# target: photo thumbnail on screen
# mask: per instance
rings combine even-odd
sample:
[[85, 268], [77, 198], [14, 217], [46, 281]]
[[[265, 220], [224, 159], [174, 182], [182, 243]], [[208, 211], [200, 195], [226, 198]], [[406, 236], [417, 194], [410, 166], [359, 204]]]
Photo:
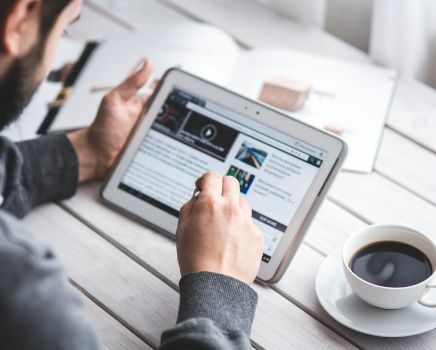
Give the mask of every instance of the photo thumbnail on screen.
[[254, 180], [255, 176], [237, 167], [232, 165], [229, 169], [226, 175], [235, 177], [238, 181], [240, 185], [240, 189], [241, 193], [246, 194]]
[[265, 160], [267, 156], [267, 152], [256, 148], [250, 143], [248, 141], [244, 141], [236, 155], [236, 159], [247, 164], [256, 168], [256, 169], [260, 169]]

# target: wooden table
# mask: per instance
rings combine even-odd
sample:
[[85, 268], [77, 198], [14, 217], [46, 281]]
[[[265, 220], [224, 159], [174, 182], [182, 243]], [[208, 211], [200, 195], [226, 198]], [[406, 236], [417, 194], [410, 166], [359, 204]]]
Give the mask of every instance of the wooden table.
[[[415, 81], [401, 80], [391, 113], [387, 122], [374, 172], [368, 175], [346, 172], [340, 174], [308, 233], [306, 238], [284, 277], [276, 286], [254, 285], [259, 295], [259, 303], [251, 337], [255, 349], [322, 349], [326, 348], [403, 349], [434, 349], [436, 345], [436, 330], [414, 337], [387, 339], [363, 335], [343, 327], [325, 313], [316, 298], [314, 284], [317, 270], [324, 258], [342, 244], [348, 235], [370, 224], [390, 222], [409, 225], [430, 235], [436, 240], [436, 92]], [[102, 205], [97, 195], [101, 184], [95, 183], [80, 187], [76, 196], [68, 201], [47, 205], [36, 210], [25, 219], [26, 224], [54, 247], [66, 268], [72, 284], [88, 303], [91, 316], [108, 349], [140, 349], [157, 348], [162, 330], [174, 326], [178, 305], [178, 287], [179, 273], [174, 242]], [[121, 0], [90, 0], [85, 3], [81, 20], [73, 29], [73, 33], [84, 38], [102, 38], [117, 32], [133, 30], [148, 22], [155, 23], [157, 34], [159, 27], [169, 23], [188, 21], [200, 21], [214, 24], [226, 30], [245, 48], [265, 46], [286, 47], [363, 62], [370, 62], [365, 54], [325, 33], [298, 25], [274, 12], [261, 3], [251, 0], [129, 0], [130, 7], [123, 6]]]

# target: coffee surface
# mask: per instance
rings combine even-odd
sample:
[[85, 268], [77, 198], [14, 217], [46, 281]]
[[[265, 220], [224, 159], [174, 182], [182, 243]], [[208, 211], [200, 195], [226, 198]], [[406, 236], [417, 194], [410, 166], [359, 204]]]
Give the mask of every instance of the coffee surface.
[[405, 287], [417, 284], [427, 279], [432, 273], [432, 267], [430, 262], [426, 255], [418, 249], [405, 243], [386, 241], [374, 243], [363, 248], [356, 253], [351, 260], [350, 267], [355, 274], [366, 281], [380, 286], [389, 287]]

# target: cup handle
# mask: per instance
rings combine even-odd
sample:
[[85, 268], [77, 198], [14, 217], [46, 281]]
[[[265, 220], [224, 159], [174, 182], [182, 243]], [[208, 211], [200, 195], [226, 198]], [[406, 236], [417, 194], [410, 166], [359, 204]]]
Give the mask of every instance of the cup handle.
[[[425, 298], [429, 291], [427, 291], [418, 301], [418, 303], [424, 306], [429, 307], [436, 307], [436, 300], [434, 301], [426, 301]], [[430, 290], [432, 289], [436, 289], [436, 281], [434, 281], [425, 287]]]

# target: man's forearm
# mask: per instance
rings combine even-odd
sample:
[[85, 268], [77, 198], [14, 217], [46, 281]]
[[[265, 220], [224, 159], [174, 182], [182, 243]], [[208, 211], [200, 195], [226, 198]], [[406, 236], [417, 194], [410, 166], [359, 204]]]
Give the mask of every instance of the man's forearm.
[[15, 144], [6, 138], [0, 137], [0, 190], [3, 197], [1, 208], [18, 217], [23, 217], [31, 209], [40, 204], [55, 200], [60, 200], [71, 196], [76, 192], [78, 173], [77, 158], [73, 147], [65, 135], [51, 135], [32, 140], [21, 142]]
[[249, 337], [257, 303], [257, 295], [254, 290], [244, 283], [233, 278], [218, 274], [206, 272], [188, 274], [180, 280], [180, 301], [178, 323], [174, 328], [163, 333], [160, 350], [185, 349], [250, 349]]
[[103, 167], [101, 163], [99, 165], [99, 160], [95, 151], [89, 141], [87, 129], [83, 129], [76, 131], [69, 134], [67, 136], [74, 148], [76, 152], [78, 160], [79, 168], [79, 183], [85, 182], [94, 179], [101, 177], [102, 170], [98, 171]]

